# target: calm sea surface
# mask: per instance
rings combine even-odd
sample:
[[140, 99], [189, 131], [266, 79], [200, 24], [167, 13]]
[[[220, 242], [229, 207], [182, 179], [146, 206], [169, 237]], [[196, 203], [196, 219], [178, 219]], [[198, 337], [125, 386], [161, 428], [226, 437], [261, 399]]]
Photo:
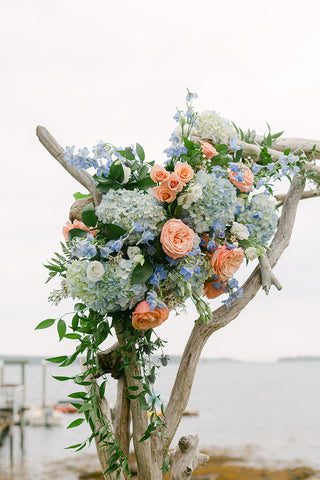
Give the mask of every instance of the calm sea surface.
[[[244, 455], [251, 463], [286, 465], [302, 464], [320, 468], [320, 361], [308, 362], [299, 361], [272, 363], [258, 363], [203, 360], [199, 366], [189, 402], [189, 408], [197, 410], [200, 415], [193, 417], [183, 417], [177, 436], [198, 433], [201, 447], [219, 451], [225, 449], [234, 454]], [[83, 425], [75, 429], [65, 430], [66, 425], [78, 417], [71, 415], [64, 415], [62, 425], [48, 428], [26, 426], [24, 430], [24, 453], [20, 447], [20, 429], [16, 426], [14, 437], [13, 460], [16, 464], [25, 465], [39, 464], [44, 459], [51, 462], [66, 459], [77, 454], [63, 448], [85, 439], [88, 433], [87, 426]], [[54, 404], [67, 399], [68, 394], [77, 389], [71, 382], [58, 382], [51, 378], [52, 375], [68, 375], [67, 370], [48, 365], [46, 369], [46, 404]], [[40, 404], [42, 397], [42, 366], [28, 364], [26, 368], [26, 399], [28, 404]], [[161, 393], [164, 403], [168, 400], [171, 388], [178, 365], [173, 362], [166, 367], [162, 367], [156, 383], [156, 391]], [[9, 451], [9, 441], [8, 436], [0, 450], [0, 472], [7, 472], [10, 464]], [[15, 366], [5, 366], [5, 382], [10, 383], [18, 382], [20, 370]], [[112, 403], [115, 398], [115, 385], [111, 383], [107, 390]], [[68, 372], [73, 373], [75, 369], [69, 368]]]

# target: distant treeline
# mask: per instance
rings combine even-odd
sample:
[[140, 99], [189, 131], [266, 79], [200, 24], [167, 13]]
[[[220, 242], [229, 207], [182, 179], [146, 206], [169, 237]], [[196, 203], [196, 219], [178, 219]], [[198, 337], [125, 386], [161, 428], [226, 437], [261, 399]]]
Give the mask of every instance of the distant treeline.
[[283, 357], [278, 359], [278, 362], [283, 362], [302, 361], [320, 361], [320, 356], [299, 356], [295, 357]]

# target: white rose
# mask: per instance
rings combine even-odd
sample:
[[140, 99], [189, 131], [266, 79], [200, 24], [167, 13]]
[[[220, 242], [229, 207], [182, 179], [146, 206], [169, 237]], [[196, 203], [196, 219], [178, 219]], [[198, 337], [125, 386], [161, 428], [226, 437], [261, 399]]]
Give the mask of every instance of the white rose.
[[179, 196], [177, 200], [178, 205], [183, 205], [184, 209], [186, 209], [190, 208], [191, 204], [195, 202], [197, 200], [202, 196], [202, 188], [200, 184], [196, 183], [189, 188], [187, 192]]
[[249, 232], [248, 228], [244, 225], [237, 222], [234, 222], [232, 227], [230, 231], [234, 235], [240, 240], [245, 240], [249, 238]]
[[202, 197], [202, 188], [200, 184], [196, 183], [195, 184], [191, 186], [188, 201], [189, 199], [189, 202], [193, 203], [197, 200]]
[[126, 166], [122, 164], [122, 166], [124, 174], [124, 180], [123, 178], [122, 184], [123, 184], [127, 183], [130, 177], [131, 173], [131, 168]]
[[91, 261], [87, 267], [86, 272], [87, 276], [91, 281], [96, 282], [102, 279], [105, 273], [105, 270], [103, 264], [98, 261]]
[[258, 256], [258, 252], [256, 248], [254, 247], [249, 247], [245, 250], [245, 254], [246, 256], [249, 260], [253, 260], [257, 258]]

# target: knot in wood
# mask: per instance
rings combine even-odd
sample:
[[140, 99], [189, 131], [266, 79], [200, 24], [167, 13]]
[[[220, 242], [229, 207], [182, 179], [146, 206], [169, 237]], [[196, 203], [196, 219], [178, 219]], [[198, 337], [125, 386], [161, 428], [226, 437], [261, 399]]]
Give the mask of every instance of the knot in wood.
[[189, 449], [190, 445], [190, 439], [186, 436], [184, 436], [180, 438], [178, 445], [181, 452], [185, 452]]
[[191, 476], [192, 472], [193, 472], [192, 468], [191, 468], [188, 466], [187, 466], [184, 471], [184, 474], [187, 476]]

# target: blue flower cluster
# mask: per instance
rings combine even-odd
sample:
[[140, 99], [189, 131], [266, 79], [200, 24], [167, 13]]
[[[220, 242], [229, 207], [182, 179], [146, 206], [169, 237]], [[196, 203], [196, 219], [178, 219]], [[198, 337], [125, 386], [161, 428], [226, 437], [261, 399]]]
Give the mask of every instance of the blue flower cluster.
[[269, 196], [265, 194], [258, 194], [253, 196], [246, 210], [237, 217], [237, 222], [245, 224], [249, 231], [249, 238], [255, 240], [258, 244], [267, 245], [270, 239], [274, 234], [276, 230], [278, 217], [275, 210], [275, 205], [273, 199]]
[[203, 193], [201, 198], [188, 209], [188, 214], [192, 221], [195, 231], [199, 233], [208, 232], [217, 221], [224, 226], [233, 222], [237, 203], [236, 188], [232, 185], [230, 181], [224, 178], [218, 177], [214, 174], [209, 174], [202, 170], [200, 170], [196, 175], [196, 181], [201, 184]]

